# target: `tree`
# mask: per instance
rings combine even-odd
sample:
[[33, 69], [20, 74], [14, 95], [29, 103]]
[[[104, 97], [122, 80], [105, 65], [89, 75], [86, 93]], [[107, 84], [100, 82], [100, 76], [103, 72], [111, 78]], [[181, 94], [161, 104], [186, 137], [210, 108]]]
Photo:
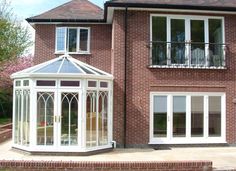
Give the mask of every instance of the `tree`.
[[31, 46], [32, 42], [30, 39], [30, 34], [27, 28], [22, 26], [22, 25], [17, 19], [12, 11], [12, 8], [10, 7], [10, 3], [5, 0], [0, 0], [0, 64], [3, 62], [22, 55], [29, 46]]

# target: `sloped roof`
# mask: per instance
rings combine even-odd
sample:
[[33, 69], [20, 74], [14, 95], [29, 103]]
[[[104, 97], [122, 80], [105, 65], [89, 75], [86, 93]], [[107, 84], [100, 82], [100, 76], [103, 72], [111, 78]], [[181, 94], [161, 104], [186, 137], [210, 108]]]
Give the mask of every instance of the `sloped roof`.
[[154, 4], [159, 5], [157, 4], [166, 5], [177, 5], [192, 6], [196, 6], [213, 7], [228, 7], [232, 8], [232, 7], [236, 8], [236, 0], [112, 0], [112, 1], [108, 3], [129, 3], [138, 4], [136, 3], [145, 4]]
[[101, 20], [104, 18], [103, 15], [103, 9], [102, 9], [94, 4], [87, 0], [72, 0], [68, 2], [55, 8], [48, 11], [39, 15], [29, 18], [25, 19], [29, 22], [33, 22], [34, 20], [38, 21], [47, 19], [54, 20], [72, 20], [70, 21], [77, 20]]
[[112, 79], [113, 77], [112, 75], [103, 71], [92, 66], [82, 62], [68, 55], [62, 55], [62, 56], [37, 65], [26, 69], [15, 73], [11, 75], [11, 78], [15, 79], [16, 78], [37, 77], [58, 77], [62, 78], [67, 77], [74, 77], [79, 78], [77, 77], [92, 78], [103, 78]]

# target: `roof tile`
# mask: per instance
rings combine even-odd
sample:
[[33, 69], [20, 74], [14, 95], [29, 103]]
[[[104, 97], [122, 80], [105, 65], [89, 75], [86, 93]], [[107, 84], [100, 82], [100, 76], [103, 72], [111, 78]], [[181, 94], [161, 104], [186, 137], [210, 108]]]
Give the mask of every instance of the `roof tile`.
[[98, 20], [103, 19], [103, 10], [99, 7], [92, 3], [87, 0], [73, 0], [69, 2], [55, 8], [39, 15], [29, 18], [30, 19], [68, 19], [91, 20]]

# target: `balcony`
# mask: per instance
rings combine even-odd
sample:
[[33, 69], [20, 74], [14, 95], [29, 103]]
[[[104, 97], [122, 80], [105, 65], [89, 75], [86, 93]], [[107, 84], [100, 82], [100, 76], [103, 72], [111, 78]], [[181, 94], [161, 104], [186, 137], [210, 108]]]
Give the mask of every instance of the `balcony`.
[[150, 42], [150, 63], [149, 68], [185, 68], [208, 69], [225, 69], [226, 67], [225, 56], [226, 58], [226, 45], [224, 44], [211, 43], [185, 42], [171, 42], [155, 41]]

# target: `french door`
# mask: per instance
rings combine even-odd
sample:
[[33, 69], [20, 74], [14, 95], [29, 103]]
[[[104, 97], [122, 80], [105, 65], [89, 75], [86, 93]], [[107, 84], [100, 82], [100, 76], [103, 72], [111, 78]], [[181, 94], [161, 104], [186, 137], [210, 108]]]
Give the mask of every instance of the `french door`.
[[59, 89], [54, 91], [37, 91], [37, 115], [36, 142], [37, 146], [41, 146], [46, 147], [53, 149], [63, 146], [64, 147], [81, 146], [81, 140], [80, 136], [81, 132], [81, 124], [78, 124], [79, 120], [81, 120], [81, 109], [79, 108], [80, 98], [80, 91], [75, 91]]
[[204, 65], [206, 61], [206, 55], [205, 51], [207, 44], [204, 43], [209, 41], [207, 39], [208, 35], [205, 35], [209, 32], [206, 29], [204, 19], [195, 19], [179, 17], [175, 16], [177, 17], [169, 17], [167, 21], [167, 25], [169, 25], [169, 29], [167, 31], [167, 42], [170, 42], [169, 48], [171, 49], [170, 54], [171, 58], [170, 62], [172, 63], [170, 64], [179, 64], [196, 65], [200, 65], [200, 64]]
[[164, 94], [166, 93], [151, 93], [151, 105], [150, 112], [151, 110], [150, 127], [150, 143], [159, 144], [171, 144], [206, 143], [221, 143], [225, 142], [225, 95], [221, 93], [213, 93], [208, 94], [194, 93], [190, 94], [182, 93]]

